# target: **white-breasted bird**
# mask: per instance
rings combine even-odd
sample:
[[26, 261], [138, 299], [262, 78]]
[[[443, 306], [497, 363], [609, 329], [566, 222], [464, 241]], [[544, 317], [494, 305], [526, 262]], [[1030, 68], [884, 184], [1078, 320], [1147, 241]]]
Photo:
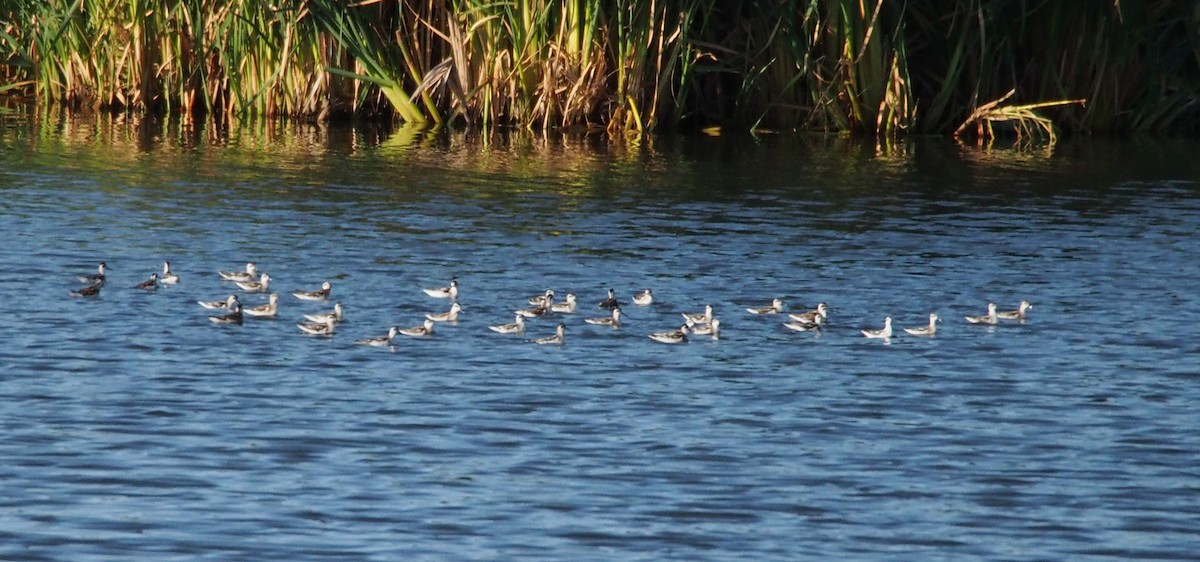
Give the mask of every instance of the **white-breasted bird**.
[[325, 280], [322, 284], [321, 289], [314, 291], [295, 291], [292, 293], [295, 298], [302, 300], [327, 300], [331, 293], [331, 283]]
[[556, 332], [554, 336], [545, 337], [534, 340], [534, 343], [541, 345], [563, 345], [565, 342], [565, 325], [559, 324], [556, 328]]
[[256, 265], [252, 263], [247, 263], [244, 271], [218, 271], [218, 273], [224, 280], [235, 281], [256, 281], [259, 277], [259, 271]]
[[171, 270], [171, 265], [169, 261], [164, 261], [163, 272], [159, 279], [159, 283], [166, 285], [174, 285], [179, 283], [181, 279], [179, 275], [175, 273]]
[[685, 324], [676, 330], [664, 332], [657, 332], [649, 334], [649, 338], [660, 343], [675, 344], [686, 342], [690, 328]]
[[245, 315], [257, 317], [273, 317], [277, 314], [279, 297], [277, 293], [272, 293], [267, 304], [244, 308], [243, 312]]
[[620, 328], [621, 324], [621, 309], [618, 307], [612, 309], [611, 315], [607, 317], [591, 318], [584, 319], [587, 324], [609, 326], [615, 328]]
[[313, 323], [323, 323], [329, 321], [336, 323], [340, 323], [344, 321], [344, 309], [341, 303], [336, 303], [330, 312], [310, 315], [308, 314], [304, 315], [304, 318]]
[[647, 288], [642, 292], [637, 294], [632, 297], [632, 302], [636, 305], [643, 306], [647, 306], [653, 303], [653, 298], [651, 289]]
[[434, 331], [434, 321], [426, 319], [422, 325], [404, 329], [400, 329], [398, 333], [406, 336], [415, 337], [424, 337], [433, 335]]
[[936, 313], [931, 313], [929, 316], [929, 322], [927, 326], [916, 327], [912, 328], [904, 328], [904, 331], [909, 334], [919, 336], [934, 336], [936, 333], [936, 323], [941, 321]]
[[762, 308], [746, 308], [747, 312], [758, 315], [767, 314], [774, 314], [782, 312], [783, 308], [783, 303], [781, 299], [775, 298], [770, 306]]
[[860, 331], [866, 338], [881, 339], [890, 339], [893, 334], [891, 317], [886, 317], [884, 328], [876, 330], [872, 329], [864, 329]]
[[523, 334], [525, 326], [524, 317], [519, 314], [515, 314], [515, 320], [513, 323], [489, 326], [489, 329], [495, 332], [503, 334]]
[[394, 326], [389, 328], [388, 334], [384, 336], [355, 340], [354, 344], [382, 347], [390, 346], [394, 338], [399, 334], [399, 327]]
[[427, 319], [436, 322], [457, 322], [459, 314], [463, 310], [461, 306], [458, 302], [454, 302], [448, 311], [443, 313], [430, 313], [425, 315]]
[[982, 324], [995, 325], [998, 319], [997, 312], [997, 308], [995, 303], [988, 303], [988, 312], [986, 315], [978, 316], [965, 316], [966, 321], [973, 324]]
[[266, 273], [262, 273], [260, 276], [258, 281], [235, 281], [236, 285], [243, 290], [249, 292], [267, 292], [269, 289], [269, 284], [271, 277]]
[[423, 290], [427, 295], [436, 298], [450, 298], [455, 299], [459, 293], [458, 284], [456, 278], [452, 278], [448, 287], [438, 288], [428, 288]]
[[1013, 320], [1024, 320], [1027, 312], [1032, 306], [1032, 304], [1024, 300], [1020, 302], [1018, 309], [1014, 310], [997, 312], [996, 316], [1000, 319]]
[[227, 309], [232, 310], [233, 306], [239, 302], [237, 295], [231, 295], [226, 300], [222, 301], [196, 301], [200, 306], [206, 309]]

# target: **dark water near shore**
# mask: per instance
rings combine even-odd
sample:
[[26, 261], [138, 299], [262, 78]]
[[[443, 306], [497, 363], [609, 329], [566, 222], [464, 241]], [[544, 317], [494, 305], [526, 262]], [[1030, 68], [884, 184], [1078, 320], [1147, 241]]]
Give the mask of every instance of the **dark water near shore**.
[[[396, 560], [423, 559], [797, 560], [1195, 560], [1200, 552], [1200, 374], [1200, 144], [1184, 141], [1080, 141], [1040, 150], [980, 149], [935, 139], [884, 147], [810, 137], [664, 139], [622, 147], [591, 139], [478, 138], [407, 131], [267, 127], [218, 133], [71, 121], [34, 127], [11, 118], [0, 132], [0, 285], [7, 305], [0, 359], [0, 557], [4, 560]], [[281, 317], [217, 327], [196, 303], [239, 291], [215, 275], [249, 261], [271, 273], [281, 298]], [[420, 288], [442, 286], [453, 276], [462, 286], [463, 319], [427, 339], [398, 338], [393, 351], [352, 344], [449, 307]], [[579, 295], [579, 312], [531, 321], [524, 337], [489, 332], [546, 287]], [[331, 339], [303, 336], [296, 322], [332, 304], [299, 302], [289, 292], [317, 288], [326, 279], [348, 317]], [[723, 336], [670, 347], [647, 339], [709, 303], [722, 321]], [[778, 296], [791, 311], [828, 302], [831, 323], [822, 334], [790, 333], [778, 317], [746, 314]], [[628, 306], [621, 330], [585, 324], [610, 286], [624, 299], [649, 286], [658, 300], [651, 307]], [[964, 322], [994, 301], [1007, 310], [1024, 298], [1035, 304], [1028, 321], [981, 328]], [[921, 326], [931, 311], [944, 318], [936, 338], [864, 339], [860, 328]], [[68, 298], [101, 259], [113, 270], [99, 299]], [[160, 269], [168, 259], [184, 281], [149, 295], [129, 288]], [[560, 321], [568, 327], [565, 346], [536, 346]], [[249, 305], [266, 298], [238, 292]]]

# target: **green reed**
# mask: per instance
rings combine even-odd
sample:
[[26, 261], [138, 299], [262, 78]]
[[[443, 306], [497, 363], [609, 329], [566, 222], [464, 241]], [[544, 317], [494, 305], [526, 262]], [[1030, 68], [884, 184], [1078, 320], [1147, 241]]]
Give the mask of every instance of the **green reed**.
[[615, 134], [686, 126], [846, 131], [889, 136], [913, 131], [1053, 137], [1056, 126], [1077, 130], [1196, 130], [1200, 118], [1200, 10], [1173, 0], [1031, 3], [1020, 0], [905, 0], [560, 0], [279, 0], [44, 0], [0, 5], [0, 96], [21, 95], [73, 108], [208, 115], [221, 119], [276, 115], [320, 119], [338, 115], [378, 116], [406, 121], [492, 126], [605, 128]]

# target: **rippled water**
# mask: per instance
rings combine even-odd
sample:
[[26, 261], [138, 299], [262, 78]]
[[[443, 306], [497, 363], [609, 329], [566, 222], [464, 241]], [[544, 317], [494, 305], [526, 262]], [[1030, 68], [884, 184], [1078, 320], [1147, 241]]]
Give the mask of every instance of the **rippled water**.
[[[940, 140], [879, 149], [817, 138], [661, 140], [653, 146], [614, 147], [595, 141], [536, 141], [342, 130], [238, 132], [217, 136], [70, 123], [51, 131], [12, 125], [0, 135], [1, 281], [8, 306], [0, 361], [0, 560], [803, 559], [984, 560], [1195, 559], [1200, 549], [1200, 359], [1194, 327], [1200, 322], [1200, 171], [1194, 143], [1083, 142], [1048, 153], [961, 148]], [[280, 318], [215, 327], [194, 300], [221, 299], [235, 289], [214, 274], [250, 261], [270, 272], [282, 297]], [[463, 319], [427, 339], [400, 338], [392, 351], [351, 344], [448, 308], [419, 289], [444, 285], [454, 275], [462, 286]], [[531, 321], [525, 338], [489, 332], [546, 287], [580, 295], [579, 313]], [[287, 292], [314, 289], [328, 279], [348, 318], [333, 338], [304, 337], [294, 324], [331, 304], [298, 302]], [[722, 321], [723, 337], [667, 347], [647, 338], [709, 303]], [[785, 331], [780, 318], [747, 314], [776, 296], [794, 310], [829, 302], [830, 327], [816, 335]], [[624, 299], [649, 286], [659, 300], [651, 307], [628, 306], [621, 330], [585, 325], [610, 286]], [[899, 327], [921, 325], [933, 310], [945, 319], [936, 338], [894, 337], [888, 344], [858, 335], [890, 315]], [[1028, 322], [980, 328], [962, 320], [993, 301], [1009, 309], [1023, 298], [1035, 303]], [[184, 282], [149, 295], [130, 289], [169, 259]], [[103, 259], [112, 269], [98, 300], [66, 296]], [[566, 346], [533, 346], [560, 321], [568, 325]]]

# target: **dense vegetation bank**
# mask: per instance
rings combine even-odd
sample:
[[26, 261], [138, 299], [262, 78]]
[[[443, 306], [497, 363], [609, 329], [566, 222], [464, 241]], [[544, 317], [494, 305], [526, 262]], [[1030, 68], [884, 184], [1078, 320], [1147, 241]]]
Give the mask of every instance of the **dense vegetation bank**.
[[1193, 3], [1168, 0], [1088, 2], [1031, 2], [1019, 0], [754, 0], [732, 1], [700, 0], [508, 0], [364, 0], [350, 3], [331, 0], [44, 0], [0, 0], [0, 95], [71, 107], [215, 117], [278, 116], [324, 119], [341, 116], [542, 128], [585, 126], [618, 131], [710, 126], [806, 129], [881, 134], [964, 131], [988, 135], [994, 125], [1029, 135], [1050, 132], [1051, 123], [1078, 131], [1200, 131], [1200, 10]]

